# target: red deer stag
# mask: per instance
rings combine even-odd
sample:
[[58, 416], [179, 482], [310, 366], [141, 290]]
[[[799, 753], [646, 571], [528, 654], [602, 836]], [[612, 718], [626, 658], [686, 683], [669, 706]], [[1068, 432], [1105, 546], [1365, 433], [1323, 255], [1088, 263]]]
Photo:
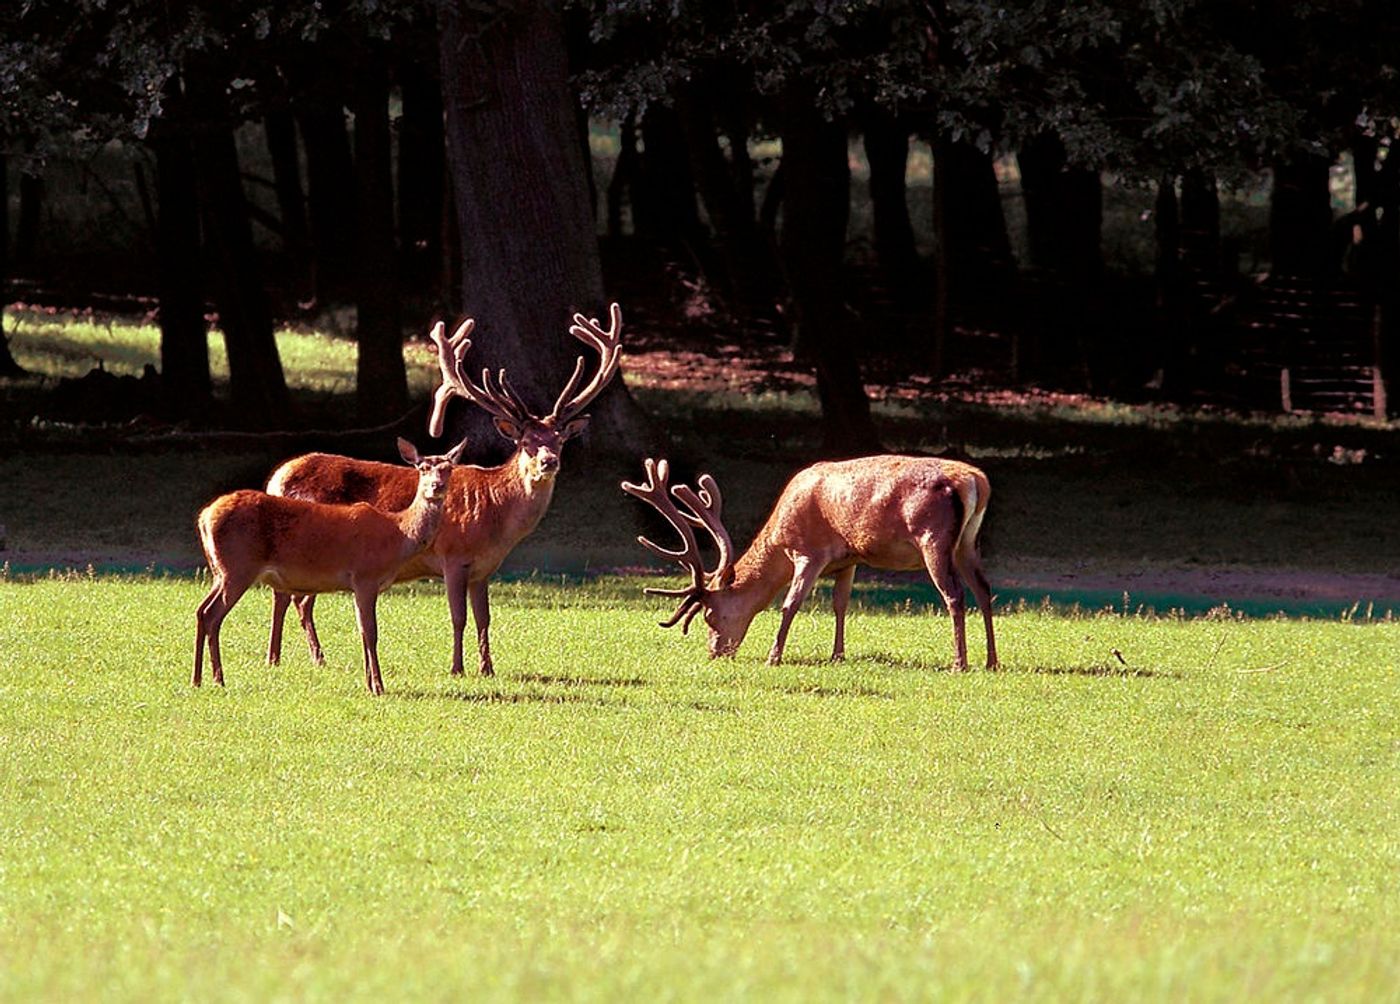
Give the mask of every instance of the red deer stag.
[[[621, 310], [616, 302], [610, 306], [610, 328], [604, 331], [597, 320], [575, 314], [570, 333], [596, 350], [601, 360], [591, 379], [583, 385], [586, 363], [582, 355], [551, 411], [540, 417], [529, 410], [512, 388], [503, 369], [495, 380], [484, 370], [480, 386], [467, 377], [464, 365], [474, 321], [468, 318], [449, 339], [441, 322], [430, 333], [438, 353], [442, 382], [437, 390], [429, 430], [434, 437], [441, 435], [447, 402], [457, 396], [477, 404], [491, 415], [499, 432], [517, 445], [513, 454], [499, 467], [460, 466], [453, 471], [443, 527], [432, 547], [402, 568], [399, 578], [443, 577], [453, 625], [452, 674], [463, 674], [463, 640], [468, 599], [476, 626], [481, 675], [495, 675], [489, 645], [488, 581], [511, 550], [536, 527], [550, 503], [564, 443], [584, 430], [589, 418], [581, 413], [617, 374], [621, 349]], [[288, 460], [270, 476], [268, 493], [325, 502], [365, 501], [383, 509], [403, 505], [412, 491], [412, 477], [399, 466], [316, 453]], [[292, 595], [279, 591], [275, 596], [268, 662], [279, 662], [282, 625]], [[314, 661], [321, 664], [323, 656], [313, 621], [314, 595], [295, 601]]]
[[[787, 585], [778, 632], [767, 661], [779, 664], [793, 617], [821, 574], [834, 576], [835, 641], [831, 659], [844, 658], [844, 621], [857, 565], [893, 570], [926, 569], [951, 613], [955, 648], [954, 669], [966, 669], [965, 604], [959, 574], [970, 584], [985, 621], [988, 669], [997, 667], [990, 593], [975, 542], [991, 494], [987, 477], [977, 468], [951, 460], [885, 455], [838, 462], [817, 463], [798, 472], [785, 487], [769, 517], [746, 552], [735, 561], [732, 541], [721, 521], [722, 497], [713, 477], [700, 475], [697, 490], [681, 483], [670, 487], [667, 461], [645, 460], [646, 484], [621, 483], [623, 490], [655, 507], [680, 534], [682, 548], [673, 551], [640, 536], [638, 541], [660, 557], [677, 561], [691, 574], [691, 585], [677, 589], [646, 589], [647, 593], [680, 597], [680, 605], [662, 627], [681, 622], [684, 633], [696, 614], [704, 612], [710, 656], [734, 655], [754, 617]], [[719, 553], [716, 569], [705, 571], [694, 529], [703, 528], [714, 537]]]
[[346, 590], [353, 592], [363, 649], [366, 684], [372, 694], [384, 693], [377, 650], [377, 596], [395, 580], [403, 564], [431, 543], [441, 523], [452, 470], [465, 445], [465, 441], [444, 456], [420, 457], [413, 445], [399, 438], [399, 453], [416, 471], [416, 493], [403, 512], [385, 512], [363, 503], [335, 505], [281, 497], [245, 489], [219, 497], [201, 511], [196, 524], [214, 584], [197, 611], [197, 639], [192, 684], [200, 687], [206, 638], [214, 682], [224, 684], [218, 635], [224, 618], [250, 586], [258, 582], [303, 595]]

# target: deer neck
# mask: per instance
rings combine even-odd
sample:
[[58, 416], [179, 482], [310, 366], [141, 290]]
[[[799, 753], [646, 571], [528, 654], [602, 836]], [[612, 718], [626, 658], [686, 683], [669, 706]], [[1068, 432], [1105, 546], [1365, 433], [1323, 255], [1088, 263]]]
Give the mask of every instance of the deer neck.
[[473, 479], [466, 498], [468, 512], [479, 514], [490, 511], [509, 515], [506, 521], [512, 529], [529, 533], [542, 517], [551, 502], [555, 481], [555, 477], [533, 478], [527, 476], [522, 451], [517, 450], [502, 464], [495, 467], [476, 469], [480, 475]]
[[399, 528], [405, 539], [405, 558], [429, 546], [432, 542], [441, 523], [445, 507], [445, 496], [435, 499], [429, 498], [421, 487], [410, 506], [399, 515], [398, 520]]
[[760, 535], [735, 563], [733, 580], [727, 590], [752, 616], [769, 605], [791, 580], [793, 565], [783, 550], [774, 546]]

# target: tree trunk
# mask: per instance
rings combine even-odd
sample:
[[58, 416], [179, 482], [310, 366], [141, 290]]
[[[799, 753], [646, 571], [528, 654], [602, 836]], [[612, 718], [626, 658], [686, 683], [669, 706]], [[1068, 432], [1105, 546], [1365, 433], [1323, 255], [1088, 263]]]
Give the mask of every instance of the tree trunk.
[[723, 290], [729, 297], [747, 303], [771, 302], [777, 269], [770, 256], [768, 243], [759, 238], [754, 212], [752, 166], [747, 153], [747, 132], [731, 119], [728, 135], [733, 159], [726, 159], [718, 140], [716, 116], [712, 95], [702, 86], [684, 87], [677, 101], [677, 111], [683, 129], [690, 167], [713, 231], [723, 268]]
[[674, 109], [653, 105], [647, 109], [641, 123], [643, 149], [631, 188], [634, 230], [639, 235], [666, 248], [695, 247], [703, 242], [705, 235], [698, 213], [695, 183], [679, 118]]
[[1379, 145], [1374, 137], [1361, 135], [1353, 141], [1353, 159], [1356, 175], [1356, 194], [1358, 224], [1362, 230], [1362, 239], [1354, 249], [1353, 272], [1373, 302], [1377, 315], [1378, 356], [1391, 413], [1400, 402], [1400, 157], [1393, 151], [1377, 164]]
[[1029, 244], [1033, 263], [1055, 278], [1040, 309], [1044, 344], [1028, 346], [1025, 360], [1029, 368], [1075, 369], [1081, 372], [1083, 385], [1089, 384], [1090, 347], [1097, 339], [1102, 318], [1100, 280], [1102, 273], [1101, 233], [1103, 208], [1101, 179], [1097, 171], [1068, 164], [1061, 140], [1052, 134], [1044, 134], [1024, 146], [1018, 155], [1027, 219]]
[[180, 414], [196, 417], [207, 403], [212, 391], [201, 269], [198, 177], [189, 134], [180, 132], [178, 84], [167, 88], [166, 109], [171, 118], [154, 121], [149, 140], [156, 159], [157, 216], [156, 239], [158, 270], [161, 371], [168, 407]]
[[308, 204], [314, 255], [316, 298], [324, 305], [339, 299], [348, 288], [355, 231], [355, 197], [353, 157], [343, 107], [337, 102], [302, 109], [297, 115], [306, 155]]
[[795, 87], [785, 103], [781, 132], [786, 183], [780, 246], [797, 315], [798, 352], [815, 366], [826, 451], [841, 457], [878, 450], [879, 445], [860, 373], [859, 357], [848, 326], [841, 286], [849, 213], [850, 175], [845, 123], [827, 121], [816, 108], [806, 88]]
[[279, 107], [268, 110], [264, 119], [264, 130], [272, 168], [274, 186], [282, 229], [282, 245], [297, 283], [296, 299], [301, 300], [314, 296], [314, 289], [307, 288], [309, 277], [307, 266], [311, 246], [310, 235], [306, 219], [306, 201], [302, 186], [295, 120], [289, 110]]
[[939, 176], [946, 188], [950, 278], [965, 300], [975, 300], [996, 294], [996, 284], [1011, 269], [1012, 257], [1000, 192], [992, 158], [969, 142], [938, 142], [933, 155], [939, 162]]
[[46, 188], [42, 175], [22, 170], [19, 176], [19, 212], [16, 228], [14, 260], [25, 265], [31, 265], [36, 261], [41, 230], [42, 211]]
[[1155, 246], [1154, 268], [1157, 329], [1144, 347], [1144, 357], [1153, 371], [1151, 378], [1159, 390], [1171, 388], [1183, 377], [1179, 367], [1187, 357], [1186, 344], [1190, 335], [1186, 310], [1182, 254], [1182, 225], [1174, 175], [1166, 174], [1158, 181], [1153, 213]]
[[[506, 367], [517, 391], [536, 413], [547, 414], [572, 371], [574, 358], [593, 354], [566, 333], [573, 312], [606, 318], [600, 258], [590, 202], [587, 170], [577, 138], [576, 101], [570, 88], [561, 14], [557, 2], [522, 6], [518, 14], [479, 31], [448, 4], [439, 37], [450, 168], [462, 241], [464, 305], [477, 321], [477, 339], [469, 362], [473, 370]], [[644, 416], [618, 378], [592, 406], [592, 447], [619, 454], [640, 449], [649, 438]], [[478, 414], [464, 424], [474, 433], [487, 426]]]
[[408, 401], [406, 371], [403, 356], [403, 334], [396, 274], [398, 261], [395, 239], [387, 66], [381, 53], [369, 51], [355, 74], [354, 88], [357, 249], [355, 260], [358, 352], [356, 378], [357, 403], [360, 420], [373, 424], [385, 423], [405, 413]]
[[431, 285], [441, 259], [441, 226], [445, 177], [445, 152], [442, 115], [442, 91], [437, 79], [410, 60], [402, 60], [398, 66], [403, 107], [398, 132], [398, 179], [399, 233], [406, 285], [417, 291]]
[[1331, 228], [1332, 220], [1329, 183], [1330, 162], [1322, 156], [1299, 154], [1292, 158], [1275, 164], [1269, 217], [1271, 264], [1270, 271], [1272, 275], [1315, 277], [1325, 274], [1330, 269]]
[[232, 403], [244, 425], [262, 428], [282, 426], [289, 414], [290, 402], [277, 349], [265, 288], [253, 241], [251, 222], [241, 176], [232, 124], [217, 79], [194, 79], [190, 82], [203, 127], [195, 142], [195, 159], [208, 239], [218, 280], [216, 299], [228, 357]]
[[17, 363], [11, 352], [8, 339], [4, 333], [4, 309], [8, 302], [9, 265], [8, 261], [9, 247], [9, 213], [8, 164], [4, 152], [0, 149], [0, 377], [15, 377], [25, 375], [26, 371]]
[[1198, 170], [1188, 171], [1182, 178], [1180, 245], [1184, 267], [1189, 271], [1214, 277], [1221, 273], [1223, 264], [1221, 250], [1220, 207], [1218, 191], [1215, 178]]
[[609, 238], [617, 239], [623, 236], [623, 225], [622, 218], [624, 197], [635, 188], [639, 156], [637, 148], [637, 135], [635, 115], [629, 114], [620, 127], [619, 151], [606, 191], [606, 231]]
[[918, 260], [914, 234], [908, 210], [905, 178], [909, 151], [908, 129], [886, 110], [873, 105], [863, 115], [863, 144], [869, 166], [869, 191], [872, 209], [874, 246], [880, 263], [902, 298], [911, 291], [917, 272]]

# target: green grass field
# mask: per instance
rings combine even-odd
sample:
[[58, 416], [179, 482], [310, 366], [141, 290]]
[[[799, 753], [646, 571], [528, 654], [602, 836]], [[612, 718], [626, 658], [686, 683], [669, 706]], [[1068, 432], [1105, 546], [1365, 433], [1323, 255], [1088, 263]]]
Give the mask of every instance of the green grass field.
[[448, 677], [446, 607], [436, 584], [396, 590], [380, 600], [386, 697], [364, 694], [349, 599], [329, 597], [318, 607], [330, 665], [312, 668], [296, 635], [280, 669], [261, 665], [269, 594], [253, 592], [231, 613], [224, 634], [228, 689], [189, 687], [194, 609], [205, 587], [189, 580], [67, 577], [0, 583], [0, 999], [563, 999], [1395, 1000], [1400, 982], [1400, 839], [1396, 624], [1010, 613], [998, 620], [1005, 672], [949, 674], [948, 619], [919, 607], [859, 606], [848, 628], [849, 663], [827, 665], [832, 619], [820, 597], [797, 619], [783, 668], [763, 665], [777, 613], [761, 614], [737, 661], [707, 662], [701, 640], [655, 627], [660, 611], [634, 580], [509, 582], [493, 590], [496, 680]]

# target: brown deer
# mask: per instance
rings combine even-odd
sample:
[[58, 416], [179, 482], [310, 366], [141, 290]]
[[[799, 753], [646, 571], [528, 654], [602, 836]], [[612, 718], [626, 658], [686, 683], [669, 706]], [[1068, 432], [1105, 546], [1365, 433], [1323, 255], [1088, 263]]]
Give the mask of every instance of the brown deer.
[[[682, 623], [683, 634], [696, 614], [702, 613], [709, 630], [710, 656], [734, 655], [754, 617], [787, 585], [778, 632], [767, 662], [779, 665], [792, 619], [822, 574], [834, 576], [835, 639], [832, 660], [844, 659], [844, 621], [857, 565], [893, 570], [926, 569], [952, 615], [956, 670], [966, 669], [965, 602], [959, 575], [971, 586], [985, 621], [988, 669], [997, 667], [990, 592], [975, 542], [991, 494], [988, 480], [981, 470], [953, 460], [886, 455], [815, 464], [799, 471], [786, 485], [766, 522], [746, 552], [735, 561], [732, 541], [721, 521], [722, 496], [713, 478], [706, 474], [697, 479], [698, 491], [682, 483], [670, 487], [668, 462], [645, 460], [646, 484], [621, 483], [623, 490], [655, 507], [680, 534], [682, 548], [673, 551], [640, 536], [637, 540], [658, 556], [679, 562], [691, 575], [691, 585], [677, 589], [645, 589], [647, 593], [680, 597], [680, 605], [662, 627]], [[707, 529], [719, 549], [717, 566], [706, 572], [694, 529]]]
[[[443, 577], [453, 626], [452, 674], [463, 674], [463, 640], [468, 599], [476, 626], [481, 675], [494, 675], [489, 640], [488, 581], [511, 550], [536, 527], [550, 503], [564, 443], [584, 430], [589, 418], [581, 413], [617, 374], [621, 349], [621, 309], [615, 302], [610, 308], [610, 327], [605, 331], [597, 320], [575, 314], [570, 333], [596, 350], [601, 358], [590, 380], [583, 385], [586, 363], [582, 356], [551, 410], [543, 416], [532, 413], [513, 390], [503, 369], [494, 381], [487, 370], [478, 386], [466, 374], [463, 361], [471, 345], [472, 318], [466, 319], [449, 339], [441, 322], [431, 332], [442, 374], [428, 430], [434, 437], [441, 435], [447, 403], [454, 397], [466, 398], [490, 413], [499, 432], [517, 446], [504, 464], [492, 468], [465, 464], [453, 470], [443, 526], [431, 548], [403, 566], [399, 578]], [[271, 494], [328, 502], [364, 501], [381, 508], [401, 507], [412, 493], [412, 476], [401, 467], [314, 452], [285, 462], [272, 474], [266, 490]], [[288, 591], [276, 591], [267, 661], [279, 662], [283, 621], [292, 597]], [[314, 595], [295, 599], [314, 662], [324, 662], [313, 619]]]
[[245, 489], [218, 497], [200, 512], [196, 524], [213, 580], [212, 588], [197, 610], [197, 639], [192, 684], [200, 687], [206, 638], [214, 682], [224, 684], [218, 635], [224, 618], [250, 586], [259, 582], [304, 595], [346, 590], [353, 592], [362, 642], [366, 683], [372, 695], [384, 693], [377, 651], [377, 596], [395, 580], [401, 565], [432, 542], [441, 522], [453, 467], [466, 445], [465, 440], [446, 455], [421, 457], [411, 443], [398, 439], [399, 453], [416, 471], [416, 494], [402, 512], [385, 512], [364, 503], [335, 505], [281, 497]]

